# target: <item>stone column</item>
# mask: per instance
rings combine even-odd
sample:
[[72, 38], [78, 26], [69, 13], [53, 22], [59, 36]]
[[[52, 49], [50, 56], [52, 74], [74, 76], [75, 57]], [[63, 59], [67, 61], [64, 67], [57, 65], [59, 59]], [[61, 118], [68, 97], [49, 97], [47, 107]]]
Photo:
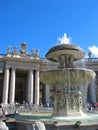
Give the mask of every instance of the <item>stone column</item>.
[[8, 96], [9, 82], [9, 68], [5, 68], [4, 78], [3, 91], [3, 95], [2, 102], [3, 104], [7, 104], [8, 102]]
[[11, 72], [11, 76], [10, 87], [10, 97], [9, 101], [10, 103], [14, 103], [15, 101], [15, 68], [12, 68]]
[[96, 102], [96, 90], [95, 79], [93, 80], [92, 81], [90, 85], [90, 98], [91, 102], [94, 102], [92, 103]]
[[35, 105], [39, 105], [39, 70], [36, 70], [35, 73]]
[[50, 103], [50, 86], [48, 85], [46, 85], [45, 90], [45, 103]]
[[28, 97], [28, 100], [29, 104], [33, 104], [33, 70], [29, 70], [28, 77], [28, 95], [27, 93]]

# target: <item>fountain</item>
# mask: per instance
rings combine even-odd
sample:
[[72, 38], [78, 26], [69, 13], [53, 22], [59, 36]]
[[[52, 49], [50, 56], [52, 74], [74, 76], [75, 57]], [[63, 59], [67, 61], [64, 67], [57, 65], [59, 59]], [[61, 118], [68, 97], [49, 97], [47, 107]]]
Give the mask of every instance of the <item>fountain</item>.
[[86, 87], [87, 83], [88, 84], [94, 79], [95, 75], [94, 71], [86, 69], [80, 68], [75, 68], [74, 63], [79, 60], [83, 58], [85, 54], [83, 50], [79, 47], [75, 45], [71, 44], [61, 44], [51, 48], [47, 53], [46, 56], [47, 59], [52, 61], [54, 62], [58, 62], [58, 66], [55, 70], [51, 70], [45, 71], [40, 72], [40, 81], [53, 87], [54, 96], [53, 99], [53, 110], [52, 115], [48, 113], [47, 115], [46, 110], [44, 114], [40, 112], [38, 114], [36, 113], [32, 114], [32, 113], [29, 115], [25, 113], [26, 114], [21, 115], [21, 113], [16, 115], [12, 115], [11, 117], [15, 119], [17, 128], [16, 130], [20, 130], [22, 129], [26, 130], [30, 129], [31, 130], [33, 125], [35, 128], [36, 123], [34, 122], [38, 121], [42, 121], [45, 125], [45, 127], [44, 127], [42, 123], [41, 124], [37, 124], [37, 126], [41, 126], [39, 130], [44, 130], [45, 128], [46, 127], [47, 130], [53, 130], [57, 129], [62, 130], [74, 130], [79, 129], [83, 129], [96, 130], [98, 127], [98, 115], [89, 113], [84, 113], [83, 109], [82, 108], [82, 96], [81, 87]]
[[44, 83], [54, 87], [54, 103], [53, 112], [52, 116], [56, 118], [62, 117], [77, 116], [81, 116], [83, 115], [82, 108], [82, 94], [80, 91], [80, 87], [85, 87], [85, 85], [90, 83], [94, 78], [95, 74], [93, 71], [85, 69], [75, 68], [74, 66], [74, 62], [79, 60], [83, 58], [85, 54], [83, 50], [79, 47], [75, 45], [69, 44], [61, 44], [51, 48], [46, 55], [46, 58], [54, 62], [59, 62], [58, 67], [56, 70], [52, 70], [43, 72], [40, 73], [40, 80]]

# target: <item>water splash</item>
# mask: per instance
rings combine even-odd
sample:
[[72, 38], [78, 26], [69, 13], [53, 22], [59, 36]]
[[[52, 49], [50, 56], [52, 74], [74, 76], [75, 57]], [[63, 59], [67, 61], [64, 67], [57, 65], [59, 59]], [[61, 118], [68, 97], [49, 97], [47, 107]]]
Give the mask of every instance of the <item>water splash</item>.
[[66, 36], [68, 35], [65, 33], [64, 34], [62, 37], [58, 37], [57, 41], [58, 41], [59, 44], [71, 44], [71, 38]]

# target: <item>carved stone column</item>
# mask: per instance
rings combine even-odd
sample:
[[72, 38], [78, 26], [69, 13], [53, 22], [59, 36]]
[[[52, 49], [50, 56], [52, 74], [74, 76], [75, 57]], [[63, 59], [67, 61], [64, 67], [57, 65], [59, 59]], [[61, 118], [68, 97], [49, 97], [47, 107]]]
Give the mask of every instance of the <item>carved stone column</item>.
[[4, 78], [3, 91], [3, 95], [2, 102], [3, 104], [7, 104], [8, 102], [8, 96], [9, 82], [9, 68], [5, 68]]
[[10, 97], [9, 101], [10, 103], [14, 103], [15, 101], [15, 68], [12, 68], [11, 72], [11, 76], [10, 87]]
[[36, 70], [35, 75], [35, 104], [38, 105], [39, 105], [39, 70]]
[[28, 101], [30, 104], [33, 103], [33, 70], [29, 70], [28, 77], [28, 95], [27, 93], [28, 97]]

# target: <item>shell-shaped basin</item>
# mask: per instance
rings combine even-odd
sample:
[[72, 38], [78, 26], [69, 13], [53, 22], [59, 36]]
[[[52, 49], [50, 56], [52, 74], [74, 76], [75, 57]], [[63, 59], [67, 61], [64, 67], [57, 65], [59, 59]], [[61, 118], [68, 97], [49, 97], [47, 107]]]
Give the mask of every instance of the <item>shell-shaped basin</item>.
[[52, 86], [56, 84], [62, 82], [66, 82], [64, 83], [69, 82], [72, 84], [80, 83], [81, 84], [87, 84], [91, 82], [94, 78], [95, 76], [95, 72], [91, 70], [87, 69], [83, 69], [82, 67], [82, 69], [78, 68], [63, 68], [59, 69], [47, 71], [40, 72], [40, 81], [44, 83], [45, 84]]

